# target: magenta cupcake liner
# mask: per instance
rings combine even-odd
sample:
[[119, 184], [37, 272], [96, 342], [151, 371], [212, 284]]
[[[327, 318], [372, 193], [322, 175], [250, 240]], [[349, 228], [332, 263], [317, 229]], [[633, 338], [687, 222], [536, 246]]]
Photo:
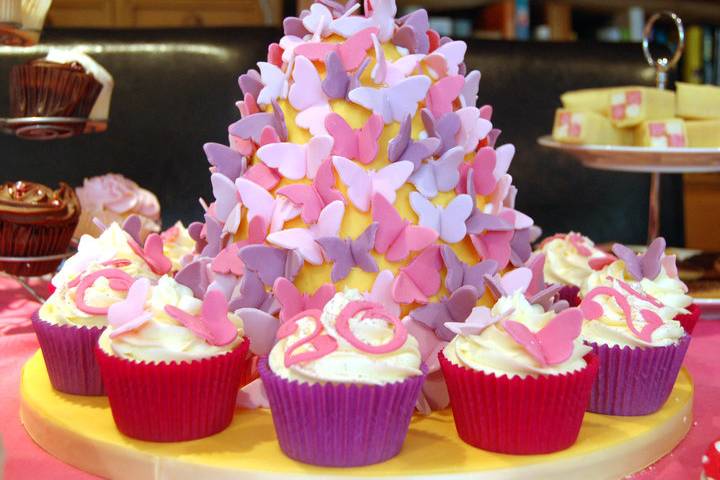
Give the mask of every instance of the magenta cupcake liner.
[[662, 347], [636, 348], [601, 345], [588, 343], [599, 357], [600, 367], [591, 395], [588, 411], [608, 415], [635, 416], [651, 414], [660, 409], [667, 400], [672, 390], [690, 342], [690, 335], [685, 335], [678, 344]]
[[309, 384], [286, 380], [273, 373], [268, 366], [267, 356], [259, 361], [259, 372], [267, 393], [279, 445], [287, 456], [304, 463], [332, 467], [347, 467], [367, 465], [386, 461], [399, 453], [407, 433], [411, 417], [428, 369], [423, 365], [423, 374], [395, 383], [379, 386], [344, 384]]
[[576, 286], [572, 285], [565, 285], [559, 292], [559, 300], [565, 300], [569, 303], [570, 307], [577, 307], [580, 303], [580, 298], [579, 296], [580, 288]]
[[32, 323], [38, 339], [52, 386], [57, 390], [68, 394], [95, 396], [105, 395], [99, 368], [94, 351], [99, 337], [104, 330], [104, 327], [89, 327], [52, 324], [41, 319], [37, 310], [32, 316]]

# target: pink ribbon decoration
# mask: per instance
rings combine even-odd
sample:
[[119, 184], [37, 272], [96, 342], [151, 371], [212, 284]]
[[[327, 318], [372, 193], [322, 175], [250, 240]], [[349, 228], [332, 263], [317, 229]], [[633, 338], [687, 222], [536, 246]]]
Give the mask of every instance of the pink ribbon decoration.
[[[354, 347], [364, 352], [372, 354], [383, 354], [391, 352], [398, 349], [405, 343], [408, 334], [407, 330], [397, 317], [390, 314], [380, 305], [372, 302], [362, 301], [354, 301], [346, 305], [337, 317], [335, 326], [338, 333]], [[349, 324], [351, 318], [358, 314], [361, 314], [360, 321], [364, 320], [368, 318], [375, 318], [383, 320], [394, 327], [393, 338], [388, 342], [379, 346], [370, 345], [358, 339], [352, 331]]]
[[95, 281], [101, 277], [108, 279], [110, 286], [113, 290], [127, 292], [135, 279], [123, 271], [115, 268], [109, 268], [97, 271], [85, 276], [81, 279], [77, 278], [68, 284], [72, 288], [77, 280], [77, 288], [75, 296], [75, 303], [78, 309], [85, 313], [92, 315], [105, 315], [109, 312], [107, 307], [97, 307], [86, 304], [84, 297], [86, 290], [94, 285]]
[[[315, 326], [315, 330], [308, 336], [299, 340], [288, 347], [285, 352], [284, 361], [285, 366], [289, 368], [293, 365], [321, 358], [335, 351], [338, 347], [336, 340], [327, 334], [320, 335], [323, 328], [320, 319], [322, 312], [316, 309], [303, 311], [297, 314], [281, 325], [277, 332], [277, 339], [281, 340], [291, 335], [297, 331], [298, 327], [298, 321], [305, 318], [313, 319]], [[295, 351], [306, 344], [310, 344], [314, 349], [295, 354]]]

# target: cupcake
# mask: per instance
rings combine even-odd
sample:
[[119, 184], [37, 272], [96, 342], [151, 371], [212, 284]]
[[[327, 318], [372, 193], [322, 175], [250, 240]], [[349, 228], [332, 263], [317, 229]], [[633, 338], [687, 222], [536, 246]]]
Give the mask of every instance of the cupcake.
[[579, 302], [578, 293], [585, 280], [593, 271], [601, 268], [613, 261], [615, 258], [596, 248], [594, 243], [587, 237], [575, 232], [564, 234], [557, 234], [547, 238], [541, 243], [538, 251], [545, 254], [546, 258], [544, 268], [544, 274], [547, 282], [564, 285], [565, 287], [561, 292], [561, 297], [569, 302], [571, 306], [576, 306]]
[[278, 341], [268, 356], [261, 359], [259, 369], [267, 394], [280, 447], [286, 455], [300, 462], [323, 466], [346, 467], [366, 465], [384, 461], [398, 454], [407, 433], [412, 412], [425, 376], [416, 339], [410, 335], [398, 319], [378, 304], [366, 301], [358, 291], [350, 289], [333, 296], [323, 308], [302, 311], [283, 323], [277, 333]]
[[10, 104], [12, 117], [88, 117], [103, 87], [100, 81], [78, 61], [59, 62], [42, 58], [33, 60], [27, 63], [12, 67], [10, 75]]
[[[62, 181], [57, 190], [34, 182], [18, 181], [5, 183], [0, 186], [0, 256], [19, 257], [34, 257], [65, 253], [69, 245], [80, 214], [80, 205], [73, 189]], [[39, 262], [0, 262], [0, 270], [13, 275], [22, 276], [36, 276], [54, 272], [61, 260]]]
[[96, 353], [113, 416], [118, 429], [127, 436], [146, 441], [173, 442], [197, 439], [220, 432], [228, 426], [233, 418], [235, 403], [249, 343], [243, 336], [242, 322], [238, 316], [228, 312], [226, 300], [221, 292], [209, 291], [202, 301], [194, 297], [190, 289], [165, 276], [153, 287], [148, 279], [137, 279], [130, 288], [126, 299], [110, 307], [108, 313], [109, 326], [100, 336]]
[[591, 397], [589, 411], [612, 415], [646, 415], [659, 410], [670, 395], [691, 338], [677, 318], [690, 314], [692, 299], [687, 294], [687, 287], [678, 279], [674, 256], [664, 255], [665, 240], [658, 238], [651, 244], [646, 253], [637, 255], [625, 247], [616, 244], [612, 250], [620, 259], [588, 277], [581, 291], [582, 302], [580, 306], [587, 320], [582, 327], [582, 337], [600, 358], [600, 370]]
[[102, 384], [94, 353], [94, 349], [98, 338], [107, 325], [107, 313], [110, 306], [125, 299], [129, 288], [136, 278], [140, 277], [156, 280], [159, 276], [144, 259], [136, 253], [130, 245], [131, 237], [116, 224], [112, 224], [97, 238], [82, 236], [77, 253], [66, 261], [51, 282], [55, 290], [33, 317], [33, 323], [43, 354], [51, 382], [55, 389], [67, 393], [86, 395], [103, 395]]
[[144, 240], [149, 233], [160, 232], [160, 205], [156, 196], [148, 190], [142, 188], [132, 181], [119, 174], [108, 174], [84, 179], [82, 186], [77, 188], [77, 194], [83, 209], [78, 226], [74, 236], [79, 238], [82, 234], [99, 235], [100, 228], [93, 219], [97, 218], [101, 224], [108, 225], [113, 222], [121, 224], [130, 216], [137, 215], [141, 218], [140, 240]]
[[178, 271], [192, 260], [196, 245], [196, 242], [190, 235], [187, 228], [179, 221], [171, 227], [161, 233], [163, 241], [163, 251], [165, 256], [171, 260], [173, 271]]
[[598, 367], [597, 360], [580, 338], [582, 314], [578, 308], [565, 309], [558, 313], [529, 302], [522, 291], [511, 290], [498, 299], [493, 308], [475, 307], [465, 322], [449, 322], [444, 325], [457, 334], [439, 355], [448, 390], [457, 431], [463, 441], [480, 449], [509, 454], [544, 454], [568, 448], [576, 441]]

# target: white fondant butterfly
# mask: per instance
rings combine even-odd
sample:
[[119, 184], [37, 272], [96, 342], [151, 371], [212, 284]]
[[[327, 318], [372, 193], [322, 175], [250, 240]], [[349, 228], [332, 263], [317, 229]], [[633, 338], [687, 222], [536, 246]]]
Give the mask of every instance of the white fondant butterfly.
[[289, 103], [299, 111], [294, 122], [299, 126], [309, 130], [312, 135], [327, 135], [324, 118], [331, 112], [327, 97], [322, 89], [322, 80], [317, 70], [311, 61], [303, 56], [299, 56], [295, 59], [292, 77], [294, 82], [289, 91]]
[[439, 160], [431, 160], [421, 165], [416, 172], [412, 174], [409, 180], [424, 197], [433, 198], [440, 192], [446, 192], [454, 189], [460, 178], [459, 166], [463, 162], [464, 156], [463, 147], [457, 146], [446, 151]]
[[326, 135], [312, 137], [307, 144], [300, 144], [284, 142], [266, 144], [257, 150], [257, 157], [269, 167], [278, 169], [281, 174], [289, 179], [298, 180], [306, 177], [310, 179], [314, 178], [322, 162], [329, 157], [333, 146], [333, 137]]
[[417, 75], [406, 78], [391, 86], [383, 88], [359, 87], [352, 90], [348, 93], [349, 100], [368, 109], [382, 116], [385, 123], [400, 122], [408, 115], [414, 115], [417, 109], [418, 103], [424, 100], [431, 84], [431, 79], [423, 75]]
[[465, 222], [469, 217], [473, 211], [474, 203], [473, 199], [467, 194], [457, 195], [445, 208], [435, 205], [417, 191], [410, 194], [410, 200], [411, 206], [418, 216], [420, 225], [426, 227], [434, 229], [445, 242], [451, 243], [455, 243], [463, 239], [467, 233]]
[[344, 157], [334, 155], [333, 163], [342, 181], [348, 188], [347, 195], [355, 207], [364, 212], [369, 210], [373, 194], [377, 193], [383, 196], [392, 204], [396, 198], [396, 192], [407, 180], [413, 172], [413, 164], [408, 161], [401, 161], [393, 163], [378, 171], [365, 169], [356, 163]]

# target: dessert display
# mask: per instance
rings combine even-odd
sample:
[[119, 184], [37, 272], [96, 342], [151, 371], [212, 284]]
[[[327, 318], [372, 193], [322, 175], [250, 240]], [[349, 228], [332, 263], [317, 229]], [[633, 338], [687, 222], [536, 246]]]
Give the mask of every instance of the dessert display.
[[[674, 256], [665, 255], [665, 241], [659, 237], [650, 245], [645, 253], [639, 254], [617, 243], [612, 249], [618, 260], [591, 274], [586, 280], [581, 290], [582, 301], [580, 307], [586, 320], [582, 328], [582, 337], [600, 359], [598, 378], [591, 396], [589, 411], [611, 415], [645, 415], [657, 411], [665, 402], [675, 382], [691, 337], [677, 317], [690, 314], [691, 297], [687, 295], [687, 288], [679, 278]], [[625, 375], [631, 371], [634, 375]]]
[[104, 68], [84, 53], [74, 50], [50, 49], [47, 56], [12, 68], [10, 76], [10, 108], [12, 117], [56, 117], [107, 118], [113, 85], [112, 77]]
[[[44, 185], [26, 181], [16, 182], [6, 182], [0, 186], [0, 256], [13, 257], [37, 257], [65, 253], [71, 241], [72, 233], [77, 225], [81, 209], [79, 202], [74, 190], [62, 181], [56, 190]], [[0, 270], [10, 274], [20, 276], [34, 276], [46, 274], [56, 269], [61, 260], [50, 260], [39, 262], [0, 262]]]
[[[647, 87], [626, 87], [589, 89], [567, 92], [560, 97], [564, 107], [556, 111], [552, 135], [554, 140], [561, 143], [651, 147], [656, 148], [720, 148], [720, 114], [714, 111], [720, 109], [720, 88], [707, 85], [694, 85], [676, 82], [677, 92]], [[717, 103], [718, 109], [712, 108]]]
[[[268, 358], [260, 361], [260, 374], [267, 393], [279, 444], [285, 454], [301, 462], [325, 466], [343, 467], [367, 465], [384, 461], [398, 454], [404, 441], [424, 377], [418, 342], [401, 323], [399, 318], [386, 310], [382, 305], [368, 301], [356, 290], [350, 289], [333, 296], [322, 309], [311, 309], [299, 312], [284, 322], [277, 332], [278, 341], [272, 349]], [[297, 411], [304, 413], [298, 418]]]
[[142, 188], [135, 182], [119, 174], [108, 173], [104, 175], [84, 179], [82, 186], [76, 188], [76, 192], [82, 206], [82, 212], [79, 223], [74, 235], [77, 239], [84, 234], [96, 236], [100, 233], [103, 225], [109, 225], [114, 222], [121, 224], [130, 216], [138, 216], [141, 221], [139, 236], [142, 242], [151, 233], [160, 233], [161, 211], [159, 202], [155, 194], [146, 189]]

